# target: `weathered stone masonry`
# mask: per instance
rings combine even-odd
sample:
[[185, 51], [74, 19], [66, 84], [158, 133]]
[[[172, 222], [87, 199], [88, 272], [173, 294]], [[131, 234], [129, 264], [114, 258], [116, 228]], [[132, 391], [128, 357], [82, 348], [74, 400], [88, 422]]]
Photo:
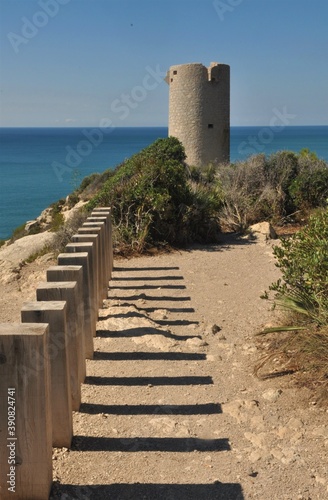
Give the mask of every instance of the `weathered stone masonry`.
[[165, 80], [170, 85], [169, 104], [169, 136], [177, 137], [185, 147], [188, 164], [198, 166], [206, 165], [210, 163], [228, 162], [230, 158], [230, 66], [213, 62], [208, 68], [199, 63], [172, 66], [169, 70]]

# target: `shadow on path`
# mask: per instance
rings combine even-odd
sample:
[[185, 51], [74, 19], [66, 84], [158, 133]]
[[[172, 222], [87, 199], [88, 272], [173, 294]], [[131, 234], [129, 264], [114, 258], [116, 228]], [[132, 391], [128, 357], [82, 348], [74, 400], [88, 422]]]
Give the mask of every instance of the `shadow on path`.
[[140, 327], [138, 328], [127, 329], [119, 331], [97, 330], [97, 337], [108, 338], [127, 338], [138, 337], [148, 335], [160, 335], [167, 338], [178, 341], [184, 341], [188, 339], [201, 338], [200, 336], [190, 335], [183, 335], [181, 336], [173, 334], [171, 332], [158, 329], [151, 327]]
[[139, 351], [133, 352], [107, 352], [95, 351], [94, 356], [95, 360], [122, 361], [152, 361], [157, 360], [180, 361], [195, 361], [206, 360], [206, 354], [200, 353], [169, 352], [143, 352]]
[[160, 437], [143, 437], [121, 438], [98, 437], [90, 436], [73, 436], [71, 451], [88, 451], [93, 452], [97, 451], [118, 452], [150, 452], [154, 451], [159, 452], [182, 452], [187, 453], [196, 451], [203, 452], [210, 452], [229, 451], [231, 447], [227, 438], [215, 439], [184, 438]]
[[54, 483], [53, 492], [54, 496], [50, 496], [50, 500], [61, 498], [61, 494], [66, 494], [70, 498], [80, 500], [102, 500], [106, 499], [121, 500], [203, 500], [244, 500], [244, 496], [240, 485], [231, 483], [222, 483], [218, 481], [213, 484], [142, 484], [138, 483], [134, 484], [121, 484], [82, 486], [59, 484]]
[[158, 377], [104, 377], [88, 376], [85, 381], [86, 384], [93, 385], [101, 385], [108, 386], [106, 385], [119, 386], [145, 386], [149, 385], [158, 386], [170, 386], [193, 385], [206, 385], [213, 384], [213, 379], [209, 376], [196, 376]]
[[190, 405], [115, 405], [93, 404], [82, 403], [79, 411], [82, 413], [95, 414], [100, 414], [102, 413], [114, 415], [210, 415], [222, 413], [221, 405], [213, 403]]

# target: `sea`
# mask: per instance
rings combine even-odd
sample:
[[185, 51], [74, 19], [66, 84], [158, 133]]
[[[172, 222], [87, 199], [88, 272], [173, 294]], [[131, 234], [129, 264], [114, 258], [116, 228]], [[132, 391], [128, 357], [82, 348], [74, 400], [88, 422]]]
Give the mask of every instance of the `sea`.
[[[107, 169], [115, 167], [159, 138], [167, 137], [169, 130], [165, 127], [137, 127], [127, 128], [0, 128], [0, 239], [7, 239], [15, 228], [36, 217], [53, 202], [65, 197], [77, 187], [85, 176], [95, 172], [100, 173]], [[303, 148], [308, 148], [328, 163], [328, 126], [282, 126], [278, 127], [231, 127], [231, 162], [241, 161], [253, 154], [260, 153], [269, 154], [282, 150], [298, 152]]]

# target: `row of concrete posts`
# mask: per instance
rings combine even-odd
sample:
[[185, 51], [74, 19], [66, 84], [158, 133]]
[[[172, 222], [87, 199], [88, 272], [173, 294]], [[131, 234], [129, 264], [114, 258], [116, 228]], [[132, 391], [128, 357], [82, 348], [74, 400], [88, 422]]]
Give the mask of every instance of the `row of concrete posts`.
[[46, 273], [46, 281], [38, 284], [36, 290], [36, 301], [25, 303], [21, 311], [21, 323], [9, 324], [0, 324], [0, 500], [45, 500], [49, 498], [52, 482], [52, 447], [70, 447], [73, 435], [72, 411], [78, 411], [81, 403], [81, 386], [86, 376], [86, 359], [92, 359], [94, 354], [93, 339], [96, 334], [96, 324], [98, 317], [98, 310], [107, 295], [113, 264], [111, 217], [110, 207], [103, 207], [95, 210], [73, 237], [63, 253], [58, 255], [58, 265], [50, 267]]

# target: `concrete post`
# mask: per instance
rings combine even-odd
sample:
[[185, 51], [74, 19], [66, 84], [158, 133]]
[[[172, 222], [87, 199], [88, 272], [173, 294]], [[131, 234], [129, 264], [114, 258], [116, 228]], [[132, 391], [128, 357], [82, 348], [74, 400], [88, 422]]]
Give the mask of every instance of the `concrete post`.
[[88, 252], [80, 252], [75, 254], [69, 253], [62, 253], [58, 255], [58, 266], [82, 266], [83, 274], [83, 282], [82, 286], [84, 310], [84, 327], [83, 329], [85, 337], [84, 336], [85, 357], [88, 359], [93, 359], [94, 351], [93, 341], [94, 331], [95, 330], [93, 322], [93, 303], [92, 305], [89, 291], [90, 289], [90, 273]]
[[49, 498], [52, 482], [52, 428], [50, 398], [50, 370], [48, 354], [48, 338], [49, 332], [47, 324], [0, 324], [0, 499], [5, 500], [44, 500]]
[[100, 289], [100, 293], [101, 301], [107, 298], [108, 294], [108, 289], [107, 274], [108, 276], [107, 267], [107, 254], [107, 250], [108, 250], [105, 239], [105, 225], [103, 222], [101, 226], [92, 225], [95, 223], [90, 223], [89, 227], [86, 222], [86, 225], [84, 225], [78, 229], [78, 234], [88, 235], [89, 234], [95, 234], [99, 236], [99, 247], [100, 257], [98, 269], [98, 273]]
[[106, 222], [92, 222], [84, 222], [81, 228], [79, 228], [78, 232], [82, 231], [82, 233], [87, 229], [93, 230], [96, 229], [101, 229], [102, 237], [103, 241], [104, 263], [103, 270], [104, 268], [103, 279], [102, 279], [104, 286], [104, 298], [108, 298], [108, 289], [109, 259], [109, 251], [107, 243]]
[[86, 243], [84, 242], [90, 243], [90, 242], [94, 244], [95, 264], [95, 274], [96, 292], [96, 296], [98, 308], [102, 306], [102, 292], [103, 292], [101, 280], [101, 256], [102, 254], [101, 249], [101, 245], [100, 236], [96, 234], [89, 233], [85, 234], [80, 233], [72, 235], [71, 240], [72, 243]]
[[82, 383], [85, 381], [86, 373], [85, 350], [85, 335], [86, 337], [84, 315], [85, 315], [83, 299], [83, 266], [50, 266], [46, 273], [47, 282], [60, 282], [75, 281], [77, 286], [77, 303], [75, 320], [76, 322], [76, 327], [79, 337], [79, 341], [81, 344], [81, 348], [78, 353], [80, 357], [79, 362], [80, 367], [79, 374], [79, 382]]
[[93, 242], [86, 242], [82, 243], [68, 243], [65, 248], [67, 253], [76, 253], [87, 252], [89, 259], [89, 271], [90, 278], [89, 287], [89, 291], [91, 306], [92, 331], [94, 336], [96, 335], [96, 325], [98, 318], [98, 311], [97, 288], [97, 274], [95, 246]]
[[81, 378], [82, 362], [84, 362], [84, 352], [82, 342], [82, 331], [77, 329], [78, 295], [77, 282], [43, 282], [38, 284], [36, 291], [36, 296], [38, 301], [66, 301], [67, 307], [67, 344], [69, 363], [70, 382], [72, 402], [72, 410], [78, 411], [81, 404], [81, 387], [80, 382]]
[[[110, 250], [111, 240], [111, 235], [110, 218], [110, 214], [109, 214], [105, 212], [99, 212], [93, 211], [90, 217], [87, 217], [86, 222], [103, 222], [105, 223], [106, 235], [106, 240], [107, 246]], [[108, 276], [108, 279], [110, 279], [110, 276]]]
[[52, 429], [52, 443], [54, 447], [70, 447], [73, 435], [71, 393], [69, 371], [69, 362], [66, 338], [67, 334], [66, 325], [66, 302], [44, 302], [30, 302], [23, 304], [21, 312], [21, 318], [23, 323], [49, 323], [49, 336], [48, 353], [50, 361]]
[[98, 207], [92, 212], [91, 216], [94, 217], [102, 216], [106, 216], [107, 218], [109, 229], [109, 236], [108, 245], [110, 252], [110, 274], [109, 279], [111, 278], [111, 274], [113, 269], [113, 248], [112, 227], [112, 211], [110, 207]]

